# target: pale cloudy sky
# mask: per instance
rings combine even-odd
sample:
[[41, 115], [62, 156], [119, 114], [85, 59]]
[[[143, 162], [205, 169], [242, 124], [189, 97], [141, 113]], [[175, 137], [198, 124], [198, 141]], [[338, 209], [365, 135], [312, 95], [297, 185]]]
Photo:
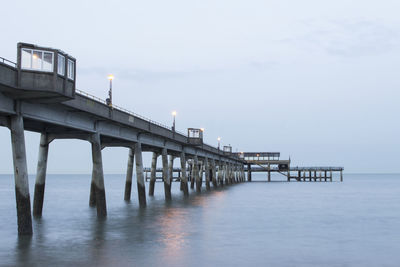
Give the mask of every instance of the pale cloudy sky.
[[[239, 151], [281, 151], [284, 158], [291, 156], [294, 165], [341, 165], [349, 172], [399, 172], [400, 149], [399, 102], [400, 36], [399, 1], [384, 0], [288, 1], [223, 0], [181, 1], [6, 1], [2, 2], [0, 56], [16, 60], [16, 42], [21, 41], [62, 49], [77, 58], [77, 87], [102, 98], [106, 97], [108, 82], [106, 77], [109, 72], [114, 74], [114, 103], [166, 124], [171, 124], [171, 110], [178, 110], [177, 129], [183, 131], [189, 127], [205, 127], [205, 142], [216, 145], [217, 136], [221, 136], [224, 144], [230, 144]], [[51, 144], [48, 169], [50, 173], [91, 173], [90, 145], [84, 142], [59, 140]], [[104, 151], [105, 173], [123, 173], [126, 167], [127, 149], [109, 148]], [[12, 163], [9, 129], [0, 128], [0, 173], [12, 173]], [[35, 173], [39, 137], [36, 133], [26, 133], [29, 173]]]

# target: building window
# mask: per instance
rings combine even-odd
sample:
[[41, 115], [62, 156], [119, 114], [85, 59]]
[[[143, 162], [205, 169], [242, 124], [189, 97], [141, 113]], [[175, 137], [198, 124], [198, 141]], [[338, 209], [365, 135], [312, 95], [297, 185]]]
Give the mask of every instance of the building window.
[[65, 74], [65, 57], [62, 55], [58, 54], [58, 68], [57, 73], [64, 76]]
[[22, 49], [21, 58], [21, 67], [24, 69], [42, 71], [48, 72], [52, 72], [53, 70], [53, 52], [43, 51], [39, 50], [25, 49], [26, 48]]
[[72, 60], [68, 59], [68, 77], [69, 79], [74, 80], [74, 62]]

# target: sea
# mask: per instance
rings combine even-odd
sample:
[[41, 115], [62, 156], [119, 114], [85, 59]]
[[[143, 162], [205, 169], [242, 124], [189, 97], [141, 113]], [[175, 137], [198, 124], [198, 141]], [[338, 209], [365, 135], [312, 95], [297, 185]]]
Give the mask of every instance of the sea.
[[[0, 175], [0, 266], [220, 266], [382, 266], [400, 266], [400, 174], [344, 174], [344, 183], [335, 178], [333, 182], [284, 182], [285, 177], [273, 176], [273, 181], [268, 183], [265, 174], [253, 174], [253, 182], [249, 182], [216, 188], [206, 191], [204, 186], [201, 194], [191, 190], [189, 198], [184, 198], [177, 182], [172, 185], [172, 201], [165, 202], [163, 184], [157, 181], [154, 198], [147, 196], [147, 208], [139, 208], [138, 203], [136, 185], [133, 185], [131, 202], [124, 202], [125, 174], [105, 175], [105, 184], [108, 215], [105, 220], [97, 220], [95, 209], [88, 206], [91, 175], [64, 175], [48, 174], [46, 182], [43, 215], [42, 219], [33, 219], [33, 237], [18, 237], [17, 232], [16, 206], [13, 175]], [[30, 194], [32, 200], [35, 176], [30, 174]]]

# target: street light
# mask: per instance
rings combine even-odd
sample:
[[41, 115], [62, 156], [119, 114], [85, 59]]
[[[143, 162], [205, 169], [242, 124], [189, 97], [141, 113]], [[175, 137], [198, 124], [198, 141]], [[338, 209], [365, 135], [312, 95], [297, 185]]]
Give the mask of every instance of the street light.
[[176, 111], [172, 111], [172, 113], [171, 113], [173, 117], [173, 122], [172, 131], [175, 132], [175, 118], [177, 114], [177, 112]]
[[220, 144], [221, 138], [219, 137], [217, 138], [218, 142], [218, 150], [220, 150]]
[[106, 101], [107, 105], [111, 107], [112, 105], [112, 81], [114, 78], [114, 77], [111, 73], [109, 76], [108, 74], [108, 79], [110, 82], [109, 92], [108, 95], [109, 93], [109, 98], [106, 99]]
[[204, 128], [200, 128], [200, 129], [203, 133], [205, 129]]

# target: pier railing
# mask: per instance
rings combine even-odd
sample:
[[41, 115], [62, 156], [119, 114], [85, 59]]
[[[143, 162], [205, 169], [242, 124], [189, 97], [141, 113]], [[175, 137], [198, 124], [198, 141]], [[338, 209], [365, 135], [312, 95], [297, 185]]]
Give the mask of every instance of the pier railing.
[[[112, 108], [128, 114], [139, 118], [148, 122], [164, 128], [170, 130], [171, 130], [171, 127], [169, 127], [166, 125], [150, 119], [146, 117], [131, 111], [127, 109], [114, 104], [112, 104]], [[77, 89], [76, 88], [76, 93], [79, 93], [77, 94], [82, 95], [89, 98], [93, 100], [101, 103], [105, 105], [107, 105], [107, 102], [103, 99], [102, 99], [84, 91]], [[178, 131], [174, 131], [182, 135], [187, 136], [182, 132]]]
[[2, 57], [0, 57], [0, 62], [7, 65], [11, 66], [15, 68], [17, 67], [17, 64], [16, 63]]

